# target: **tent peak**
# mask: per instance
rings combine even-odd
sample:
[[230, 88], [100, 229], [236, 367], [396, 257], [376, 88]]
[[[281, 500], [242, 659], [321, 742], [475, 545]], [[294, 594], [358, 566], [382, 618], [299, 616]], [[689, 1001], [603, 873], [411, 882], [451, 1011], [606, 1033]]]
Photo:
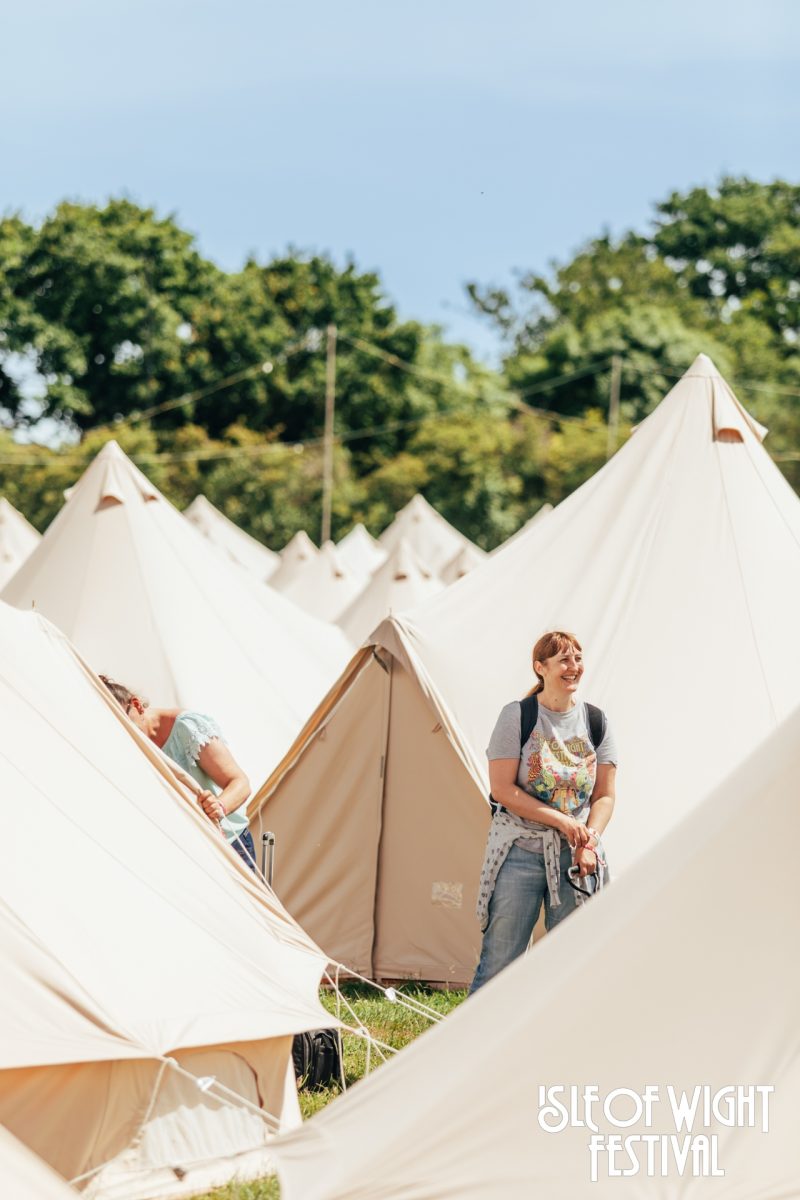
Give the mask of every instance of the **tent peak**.
[[320, 556], [326, 560], [329, 568], [336, 577], [341, 578], [350, 578], [353, 574], [345, 564], [335, 544], [329, 539], [322, 544], [319, 551]]
[[398, 542], [389, 557], [393, 579], [401, 579], [410, 577], [416, 574], [421, 576], [425, 579], [430, 579], [433, 575], [414, 550], [412, 545], [407, 538], [403, 537]]
[[693, 362], [684, 374], [684, 377], [698, 376], [711, 378], [714, 377], [721, 378], [720, 373], [713, 362], [710, 357], [703, 353], [699, 353]]
[[101, 448], [96, 455], [96, 459], [101, 460], [110, 459], [127, 460], [127, 456], [121, 448], [115, 439], [109, 439]]
[[291, 538], [284, 548], [284, 552], [291, 548], [292, 552], [297, 552], [303, 555], [309, 553], [314, 556], [318, 553], [318, 549], [309, 536], [304, 530], [300, 530]]

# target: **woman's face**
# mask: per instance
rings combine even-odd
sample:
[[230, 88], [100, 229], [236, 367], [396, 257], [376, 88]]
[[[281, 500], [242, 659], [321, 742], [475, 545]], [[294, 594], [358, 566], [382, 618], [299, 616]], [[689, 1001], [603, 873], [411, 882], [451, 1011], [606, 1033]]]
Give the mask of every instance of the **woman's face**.
[[535, 668], [545, 681], [545, 685], [567, 693], [572, 693], [577, 690], [584, 671], [582, 652], [574, 647], [570, 647], [547, 659], [534, 664]]

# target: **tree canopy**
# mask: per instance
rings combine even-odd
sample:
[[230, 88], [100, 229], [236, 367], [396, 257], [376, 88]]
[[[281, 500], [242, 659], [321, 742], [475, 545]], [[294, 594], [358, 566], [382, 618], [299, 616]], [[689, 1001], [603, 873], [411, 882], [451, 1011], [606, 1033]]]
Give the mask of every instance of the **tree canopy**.
[[[756, 417], [772, 428], [768, 446], [795, 487], [800, 486], [800, 186], [724, 178], [717, 187], [673, 194], [656, 206], [651, 231], [598, 236], [546, 272], [522, 271], [514, 291], [473, 284], [468, 289], [475, 305], [500, 332], [505, 350], [500, 371], [484, 366], [435, 328], [399, 317], [377, 273], [292, 250], [264, 264], [249, 258], [238, 272], [226, 272], [201, 254], [195, 238], [172, 218], [119, 198], [100, 206], [64, 202], [37, 226], [14, 214], [0, 220], [0, 416], [8, 432], [0, 435], [0, 490], [41, 529], [53, 517], [68, 487], [107, 438], [114, 435], [163, 491], [183, 508], [200, 491], [251, 534], [278, 548], [300, 528], [319, 530], [327, 327], [336, 326], [336, 435], [333, 534], [337, 538], [359, 519], [377, 533], [418, 489], [467, 535], [488, 549], [509, 535], [545, 501], [558, 502], [604, 462], [608, 449], [607, 419], [613, 359], [618, 359], [622, 423], [619, 439], [658, 402], [700, 350], [711, 355]], [[45, 417], [63, 434], [63, 445], [49, 448], [19, 444]]]
[[[611, 356], [621, 356], [623, 410], [630, 420], [641, 420], [701, 350], [709, 354], [758, 416], [775, 427], [779, 451], [797, 440], [800, 376], [800, 186], [724, 178], [716, 189], [697, 188], [684, 195], [676, 193], [657, 206], [650, 234], [630, 232], [615, 240], [607, 234], [589, 241], [568, 263], [554, 264], [549, 274], [522, 272], [516, 292], [473, 284], [468, 288], [475, 304], [497, 327], [506, 341], [505, 374], [516, 389], [536, 391], [538, 404], [566, 415], [607, 408]], [[546, 381], [573, 374], [575, 379], [549, 389]]]

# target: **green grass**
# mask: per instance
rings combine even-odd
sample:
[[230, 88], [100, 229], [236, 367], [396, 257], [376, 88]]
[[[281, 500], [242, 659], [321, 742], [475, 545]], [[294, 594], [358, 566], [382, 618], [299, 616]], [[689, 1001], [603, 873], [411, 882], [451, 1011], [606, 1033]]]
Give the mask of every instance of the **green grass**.
[[[358, 1019], [377, 1041], [400, 1050], [432, 1024], [426, 1016], [417, 1014], [402, 1005], [392, 1003], [373, 988], [365, 984], [342, 985], [342, 993]], [[271, 1177], [248, 1183], [232, 1183], [194, 1200], [280, 1200], [278, 1179]], [[465, 997], [465, 991], [437, 991], [420, 984], [403, 985], [402, 993], [418, 1000], [442, 1016], [453, 1010]], [[343, 1037], [343, 1053], [345, 1080], [348, 1087], [363, 1077], [366, 1071], [367, 1051], [364, 1039], [345, 1033]], [[341, 1084], [314, 1092], [300, 1091], [300, 1105], [303, 1118], [307, 1119], [324, 1107], [341, 1092]], [[337, 997], [323, 988], [320, 1000], [332, 1015], [337, 1014]], [[374, 1047], [370, 1057], [370, 1072], [380, 1068], [383, 1059]], [[344, 1024], [355, 1025], [355, 1019], [342, 1002], [339, 1015]]]

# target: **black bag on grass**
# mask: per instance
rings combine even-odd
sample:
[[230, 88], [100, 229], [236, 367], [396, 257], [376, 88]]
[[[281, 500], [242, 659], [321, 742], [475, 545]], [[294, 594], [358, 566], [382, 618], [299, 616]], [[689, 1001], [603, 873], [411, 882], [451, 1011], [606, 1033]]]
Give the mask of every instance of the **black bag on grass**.
[[340, 1079], [341, 1064], [339, 1039], [337, 1031], [332, 1029], [322, 1029], [294, 1035], [292, 1057], [299, 1088], [311, 1090], [327, 1087]]

